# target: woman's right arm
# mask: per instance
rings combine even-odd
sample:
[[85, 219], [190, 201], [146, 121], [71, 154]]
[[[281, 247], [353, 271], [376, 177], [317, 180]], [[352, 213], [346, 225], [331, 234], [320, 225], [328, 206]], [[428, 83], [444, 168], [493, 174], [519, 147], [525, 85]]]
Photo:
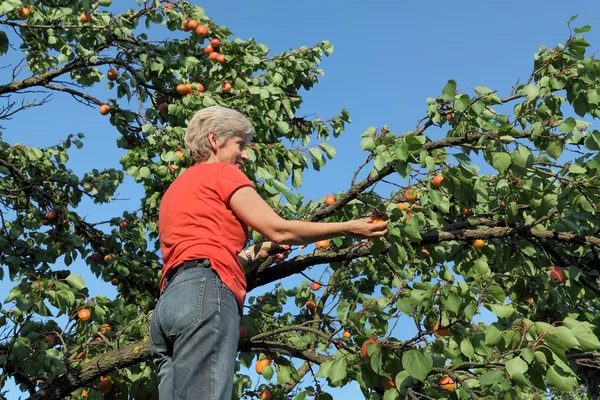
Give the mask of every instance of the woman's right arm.
[[309, 244], [321, 240], [341, 236], [346, 236], [358, 238], [370, 238], [382, 236], [387, 232], [387, 222], [376, 224], [370, 223], [374, 218], [364, 218], [343, 222], [322, 223], [291, 220], [285, 220], [275, 213], [271, 208], [258, 194], [252, 187], [243, 187], [234, 192], [230, 199], [230, 205], [235, 214], [247, 224], [273, 242], [281, 244], [300, 245]]

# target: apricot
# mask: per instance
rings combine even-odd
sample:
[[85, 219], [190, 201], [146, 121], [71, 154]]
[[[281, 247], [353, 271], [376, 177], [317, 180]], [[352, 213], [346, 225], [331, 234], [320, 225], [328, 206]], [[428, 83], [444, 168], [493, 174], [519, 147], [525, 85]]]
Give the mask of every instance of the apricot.
[[271, 364], [269, 359], [261, 359], [263, 360], [258, 360], [256, 364], [255, 369], [258, 374], [262, 374], [263, 368]]
[[206, 37], [208, 34], [208, 28], [205, 26], [201, 25], [197, 27], [195, 31], [199, 36]]
[[485, 245], [485, 240], [481, 239], [476, 239], [472, 241], [472, 244], [476, 249], [480, 249], [484, 247]]
[[29, 16], [31, 12], [29, 8], [25, 7], [24, 7], [19, 10], [19, 16], [22, 18], [27, 18]]
[[91, 316], [91, 311], [85, 307], [78, 312], [78, 317], [81, 321], [85, 321], [89, 320]]
[[119, 75], [117, 70], [112, 68], [107, 72], [107, 76], [108, 80], [113, 81], [114, 81], [119, 78], [118, 77]]
[[442, 390], [449, 391], [454, 391], [455, 389], [455, 384], [453, 379], [449, 376], [445, 376], [440, 379], [440, 386]]
[[317, 249], [320, 250], [327, 249], [330, 245], [330, 244], [329, 240], [325, 239], [326, 240], [317, 241], [315, 244]]
[[450, 331], [448, 327], [442, 327], [440, 323], [436, 323], [433, 328], [434, 334], [436, 338], [445, 337], [445, 336], [449, 336], [449, 331]]
[[417, 199], [418, 195], [416, 190], [411, 188], [412, 189], [407, 189], [405, 192], [405, 197], [407, 202], [414, 203]]

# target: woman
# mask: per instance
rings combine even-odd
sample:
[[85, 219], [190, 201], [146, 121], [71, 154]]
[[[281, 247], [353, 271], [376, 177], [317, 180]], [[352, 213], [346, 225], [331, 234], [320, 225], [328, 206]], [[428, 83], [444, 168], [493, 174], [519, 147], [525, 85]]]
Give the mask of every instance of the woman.
[[[252, 183], [240, 170], [248, 159], [245, 149], [255, 133], [252, 125], [242, 114], [232, 109], [214, 106], [198, 111], [190, 122], [186, 132], [185, 145], [194, 164], [173, 182], [161, 200], [159, 219], [159, 234], [164, 265], [161, 283], [161, 296], [152, 317], [150, 330], [152, 356], [158, 368], [160, 399], [230, 399], [232, 391], [232, 381], [238, 343], [240, 316], [243, 310], [246, 286], [244, 268], [251, 260], [264, 259], [271, 255], [280, 261], [288, 255], [292, 244], [306, 244], [338, 236], [369, 238], [381, 236], [387, 232], [387, 223], [373, 225], [371, 217], [337, 223], [318, 223], [284, 220], [258, 195]], [[245, 248], [248, 225], [273, 241]]]

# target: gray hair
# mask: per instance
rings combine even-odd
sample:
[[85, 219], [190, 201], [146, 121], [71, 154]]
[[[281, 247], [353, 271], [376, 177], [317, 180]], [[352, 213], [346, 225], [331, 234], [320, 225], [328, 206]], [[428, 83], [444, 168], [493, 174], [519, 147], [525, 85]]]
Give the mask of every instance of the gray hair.
[[255, 132], [253, 127], [249, 120], [242, 114], [236, 110], [220, 106], [212, 106], [202, 109], [195, 113], [187, 127], [184, 142], [189, 155], [194, 164], [203, 162], [209, 159], [211, 152], [211, 147], [208, 138], [209, 132], [212, 132], [219, 146], [223, 144], [232, 137], [243, 137], [248, 144], [252, 139]]

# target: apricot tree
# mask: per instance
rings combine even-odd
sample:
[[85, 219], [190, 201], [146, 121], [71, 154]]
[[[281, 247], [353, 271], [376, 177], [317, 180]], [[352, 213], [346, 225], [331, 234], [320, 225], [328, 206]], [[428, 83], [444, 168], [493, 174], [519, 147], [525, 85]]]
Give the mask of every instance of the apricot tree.
[[[457, 91], [457, 83], [450, 79], [439, 95], [426, 99], [425, 115], [411, 132], [395, 133], [388, 127], [367, 128], [359, 144], [366, 153], [346, 191], [313, 202], [300, 195], [304, 171], [321, 169], [337, 152], [326, 140], [342, 134], [350, 116], [345, 110], [327, 120], [298, 118], [302, 90], [311, 90], [318, 81], [320, 59], [334, 50], [327, 41], [273, 55], [266, 45], [238, 38], [186, 1], [138, 1], [139, 8], [113, 14], [110, 0], [63, 2], [4, 0], [0, 6], [0, 55], [13, 57], [20, 52], [27, 69], [15, 66], [12, 81], [0, 84], [0, 94], [8, 100], [0, 111], [0, 121], [18, 117], [50, 101], [39, 92], [69, 95], [107, 115], [120, 136], [115, 145], [125, 150], [120, 169], [92, 170], [80, 176], [68, 167], [69, 150], [84, 145], [84, 135], [67, 135], [58, 145], [43, 148], [0, 142], [0, 271], [15, 285], [4, 301], [0, 321], [3, 333], [0, 345], [1, 388], [11, 379], [34, 400], [84, 395], [90, 398], [157, 398], [157, 380], [149, 358], [148, 322], [158, 295], [157, 214], [161, 194], [190, 164], [182, 144], [187, 120], [199, 108], [221, 105], [238, 109], [252, 120], [257, 133], [245, 171], [269, 204], [286, 218], [316, 221], [340, 221], [371, 214], [390, 221], [390, 232], [383, 238], [367, 243], [340, 237], [277, 265], [269, 260], [246, 271], [249, 291], [277, 281], [275, 289], [257, 298], [249, 296], [234, 385], [234, 397], [332, 398], [327, 389], [357, 382], [366, 398], [522, 398], [538, 394], [584, 390], [594, 397], [599, 392], [598, 285], [600, 132], [591, 128], [591, 119], [600, 116], [600, 66], [582, 35], [591, 28], [573, 29], [566, 42], [550, 49], [543, 47], [535, 54], [531, 76], [511, 89], [479, 87]], [[84, 196], [99, 204], [112, 201], [126, 174], [145, 190], [138, 210], [126, 210], [106, 222], [78, 212]], [[117, 298], [89, 295], [88, 285], [77, 271], [87, 267], [102, 281], [116, 286]], [[325, 271], [292, 288], [285, 278], [300, 274], [308, 276], [316, 265]], [[403, 337], [399, 319], [409, 317], [417, 334]], [[264, 379], [254, 383], [242, 367], [259, 369]], [[106, 84], [108, 89], [100, 99], [87, 89]], [[485, 308], [496, 318], [489, 324], [477, 317]], [[379, 189], [391, 183], [394, 191], [386, 198]], [[164, 40], [150, 40], [148, 32], [164, 34]], [[264, 240], [254, 231], [252, 241]]]

